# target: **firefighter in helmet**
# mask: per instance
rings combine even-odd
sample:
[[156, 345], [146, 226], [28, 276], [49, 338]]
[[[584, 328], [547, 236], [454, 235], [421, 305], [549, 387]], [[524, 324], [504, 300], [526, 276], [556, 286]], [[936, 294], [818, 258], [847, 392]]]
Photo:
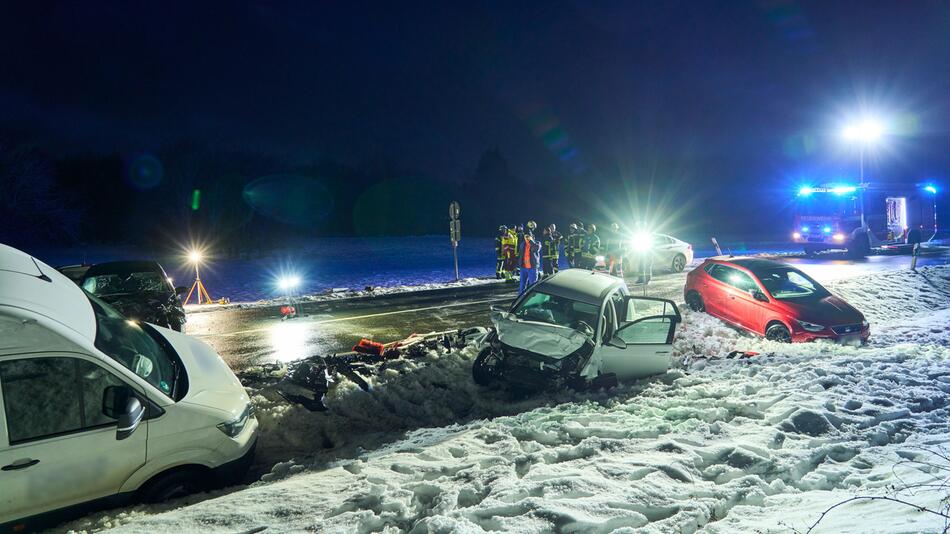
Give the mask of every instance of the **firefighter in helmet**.
[[562, 235], [556, 231], [556, 225], [551, 223], [544, 231], [541, 243], [542, 247], [542, 268], [544, 277], [550, 276], [558, 272], [559, 254], [560, 245], [562, 240]]
[[518, 239], [514, 228], [503, 227], [505, 231], [501, 238], [502, 243], [503, 265], [503, 276], [506, 281], [513, 281], [515, 271], [517, 268], [517, 255]]
[[587, 225], [586, 233], [583, 237], [581, 253], [581, 267], [590, 270], [594, 270], [597, 262], [597, 257], [600, 253], [601, 249], [601, 242], [597, 233], [597, 228], [595, 224], [591, 223]]
[[508, 230], [505, 225], [501, 225], [498, 229], [498, 234], [495, 239], [496, 265], [496, 270], [495, 275], [496, 279], [500, 279], [505, 278], [505, 239], [508, 234]]

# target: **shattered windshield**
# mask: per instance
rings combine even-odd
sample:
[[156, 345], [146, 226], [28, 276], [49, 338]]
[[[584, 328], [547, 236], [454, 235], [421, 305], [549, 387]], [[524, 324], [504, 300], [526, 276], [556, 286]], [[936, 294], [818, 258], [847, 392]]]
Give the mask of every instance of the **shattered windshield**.
[[145, 272], [107, 273], [86, 278], [82, 285], [83, 289], [97, 296], [131, 293], [166, 291], [167, 280], [159, 273], [152, 271]]
[[542, 291], [533, 291], [511, 312], [516, 317], [522, 320], [545, 323], [570, 328], [588, 334], [592, 334], [597, 323], [599, 309], [594, 305], [546, 293]]
[[781, 299], [812, 297], [822, 298], [830, 294], [820, 284], [801, 272], [790, 268], [779, 268], [756, 273], [763, 285], [774, 298]]

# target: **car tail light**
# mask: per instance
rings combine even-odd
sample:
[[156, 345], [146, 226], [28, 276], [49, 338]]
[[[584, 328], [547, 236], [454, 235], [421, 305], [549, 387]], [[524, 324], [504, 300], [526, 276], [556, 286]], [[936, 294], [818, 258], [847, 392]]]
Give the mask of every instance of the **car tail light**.
[[692, 246], [691, 244], [687, 244], [687, 250], [692, 250]]

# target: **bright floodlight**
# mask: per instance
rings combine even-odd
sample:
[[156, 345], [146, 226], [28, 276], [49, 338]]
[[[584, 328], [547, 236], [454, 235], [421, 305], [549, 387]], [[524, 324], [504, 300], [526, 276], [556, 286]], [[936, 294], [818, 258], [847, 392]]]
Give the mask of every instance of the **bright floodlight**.
[[298, 286], [301, 281], [299, 277], [295, 275], [281, 277], [278, 281], [278, 287], [283, 290], [289, 290], [294, 288]]
[[194, 249], [189, 252], [188, 256], [190, 263], [197, 264], [201, 262], [203, 258], [201, 252], [195, 249]]
[[924, 187], [924, 190], [932, 194], [936, 194], [938, 189], [934, 186], [932, 185], [928, 185]]
[[814, 191], [812, 187], [808, 186], [804, 186], [799, 189], [798, 194], [800, 196], [807, 196], [811, 195]]
[[639, 252], [643, 252], [651, 249], [653, 244], [652, 235], [646, 232], [639, 232], [633, 236], [632, 242], [632, 246], [635, 251]]
[[883, 136], [885, 128], [882, 122], [873, 118], [867, 118], [860, 121], [847, 125], [842, 131], [842, 135], [844, 139], [850, 142], [860, 142], [866, 144], [871, 144], [877, 142]]

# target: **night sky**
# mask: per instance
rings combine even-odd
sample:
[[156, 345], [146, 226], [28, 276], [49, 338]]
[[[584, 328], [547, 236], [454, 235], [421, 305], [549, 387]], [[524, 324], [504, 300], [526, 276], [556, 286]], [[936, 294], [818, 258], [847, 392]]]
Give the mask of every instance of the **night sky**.
[[[937, 180], [947, 184], [950, 131], [950, 3], [915, 1], [805, 2], [766, 0], [755, 2], [271, 2], [23, 2], [5, 7], [0, 22], [0, 125], [7, 141], [38, 143], [53, 159], [86, 154], [114, 154], [124, 159], [187, 141], [275, 158], [274, 174], [300, 163], [325, 158], [358, 168], [382, 160], [445, 185], [446, 196], [462, 195], [460, 184], [470, 183], [484, 151], [497, 147], [518, 185], [508, 189], [540, 213], [513, 213], [510, 219], [549, 216], [565, 224], [579, 193], [590, 195], [578, 210], [606, 220], [649, 203], [653, 214], [678, 211], [669, 226], [696, 231], [729, 216], [731, 230], [772, 221], [776, 232], [785, 230], [773, 218], [799, 182], [855, 177], [858, 157], [836, 135], [845, 121], [866, 111], [881, 114], [888, 123], [888, 140], [870, 157], [869, 174], [902, 181]], [[471, 207], [466, 213], [479, 229], [496, 225], [497, 214], [481, 216]], [[505, 195], [507, 184], [487, 182], [484, 186]]]

